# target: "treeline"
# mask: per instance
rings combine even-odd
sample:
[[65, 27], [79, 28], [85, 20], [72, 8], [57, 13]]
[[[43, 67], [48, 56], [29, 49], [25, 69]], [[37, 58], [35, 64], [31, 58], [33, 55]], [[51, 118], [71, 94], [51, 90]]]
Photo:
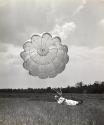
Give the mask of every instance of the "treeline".
[[[96, 81], [96, 82], [93, 83], [95, 84], [91, 84], [87, 85], [82, 82], [76, 83], [75, 86], [71, 87], [72, 86], [68, 86], [64, 88], [61, 88], [62, 92], [65, 93], [104, 93], [104, 81], [100, 82]], [[54, 88], [48, 87], [46, 88], [35, 88], [21, 89], [0, 89], [0, 93], [54, 93], [56, 92], [52, 89]], [[60, 88], [55, 88], [58, 89]]]

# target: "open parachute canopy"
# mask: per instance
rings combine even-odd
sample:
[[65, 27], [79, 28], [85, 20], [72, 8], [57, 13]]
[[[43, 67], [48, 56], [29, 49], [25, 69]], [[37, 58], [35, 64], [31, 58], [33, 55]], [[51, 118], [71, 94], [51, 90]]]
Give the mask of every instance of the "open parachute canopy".
[[54, 77], [58, 74], [62, 72], [65, 68], [65, 67], [69, 60], [69, 56], [67, 55], [68, 49], [69, 48], [65, 45], [63, 45], [62, 46], [60, 37], [52, 37], [50, 33], [43, 33], [41, 37], [41, 35], [33, 35], [31, 38], [31, 39], [24, 43], [23, 47], [24, 51], [20, 53], [21, 58], [24, 60], [23, 67], [27, 70], [28, 70], [30, 75], [35, 76], [39, 76], [39, 78], [44, 79], [50, 77], [48, 78], [52, 78]]

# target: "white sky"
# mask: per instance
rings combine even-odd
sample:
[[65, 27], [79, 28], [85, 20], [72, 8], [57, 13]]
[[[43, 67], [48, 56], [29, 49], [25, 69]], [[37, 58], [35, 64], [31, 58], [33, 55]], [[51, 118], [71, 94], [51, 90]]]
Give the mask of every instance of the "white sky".
[[[102, 81], [104, 80], [104, 0], [0, 0], [0, 88], [14, 88], [43, 87], [52, 86], [50, 87], [61, 86], [74, 85], [76, 82], [83, 81], [88, 84], [88, 83], [92, 83], [97, 80]], [[54, 78], [48, 79], [43, 80], [36, 77], [29, 76], [28, 72], [24, 69], [22, 65], [23, 61], [19, 55], [22, 50], [22, 46], [25, 41], [29, 39], [32, 34], [39, 33], [43, 32], [49, 32], [53, 35], [58, 35], [62, 38], [62, 43], [68, 45], [69, 49], [69, 58], [70, 56], [69, 62], [66, 66], [65, 71], [60, 74]]]

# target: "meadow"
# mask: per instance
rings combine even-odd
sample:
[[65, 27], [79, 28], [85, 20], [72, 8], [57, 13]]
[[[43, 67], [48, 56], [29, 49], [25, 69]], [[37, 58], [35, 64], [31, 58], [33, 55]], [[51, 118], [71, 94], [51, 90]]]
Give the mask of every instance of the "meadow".
[[75, 106], [71, 106], [61, 105], [57, 104], [54, 99], [54, 95], [50, 94], [35, 94], [31, 93], [26, 95], [21, 94], [21, 96], [11, 95], [4, 94], [4, 95], [0, 96], [0, 125], [104, 125], [104, 94], [71, 94], [73, 95], [68, 94], [64, 94], [65, 97], [68, 98], [73, 97], [78, 99], [82, 99], [84, 102], [83, 104]]

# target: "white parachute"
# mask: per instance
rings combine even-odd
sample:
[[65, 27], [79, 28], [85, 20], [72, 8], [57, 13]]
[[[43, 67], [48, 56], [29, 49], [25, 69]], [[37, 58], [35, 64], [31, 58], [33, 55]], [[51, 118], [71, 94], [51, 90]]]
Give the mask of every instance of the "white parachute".
[[39, 76], [39, 78], [44, 79], [50, 77], [48, 78], [52, 78], [54, 77], [58, 74], [62, 72], [65, 68], [65, 67], [69, 60], [69, 56], [67, 55], [68, 49], [69, 48], [65, 45], [63, 45], [62, 46], [60, 37], [52, 37], [50, 33], [43, 33], [41, 37], [41, 35], [33, 35], [31, 38], [31, 39], [24, 43], [23, 47], [24, 51], [20, 53], [21, 56], [24, 61], [23, 66], [24, 68], [28, 70], [30, 75], [35, 76]]

